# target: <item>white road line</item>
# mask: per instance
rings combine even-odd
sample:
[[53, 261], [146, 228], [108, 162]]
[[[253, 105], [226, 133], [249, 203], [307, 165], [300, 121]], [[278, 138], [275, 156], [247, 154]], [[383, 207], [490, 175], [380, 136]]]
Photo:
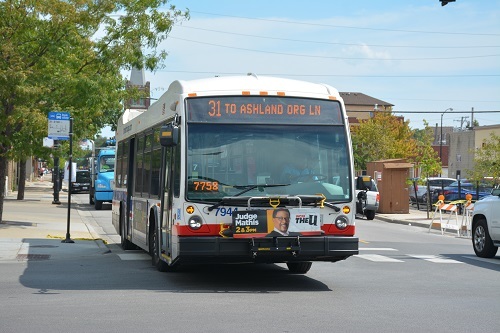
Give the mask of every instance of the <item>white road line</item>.
[[371, 261], [376, 262], [404, 262], [404, 261], [376, 254], [363, 254], [359, 255], [354, 255], [357, 257]]
[[397, 249], [391, 248], [370, 248], [360, 247], [359, 250], [362, 251], [398, 251]]
[[493, 258], [482, 258], [474, 256], [462, 256], [465, 258], [479, 261], [493, 264], [500, 265], [500, 260]]
[[422, 259], [430, 262], [437, 263], [450, 263], [457, 264], [455, 263], [463, 264], [463, 262], [439, 256], [433, 255], [424, 255], [408, 254], [408, 256], [419, 259]]

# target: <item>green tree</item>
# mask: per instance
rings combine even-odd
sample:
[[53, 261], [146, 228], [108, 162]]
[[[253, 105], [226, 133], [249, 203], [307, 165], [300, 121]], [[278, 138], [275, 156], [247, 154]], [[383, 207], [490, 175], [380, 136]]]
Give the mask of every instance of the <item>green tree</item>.
[[428, 122], [424, 120], [424, 124], [425, 128], [421, 130], [415, 130], [415, 135], [414, 136], [417, 143], [417, 153], [412, 160], [415, 162], [415, 166], [420, 169], [420, 173], [424, 179], [441, 173], [442, 168], [442, 164], [440, 160], [437, 152], [432, 148], [432, 144], [434, 140], [434, 133], [433, 128], [429, 127]]
[[482, 147], [471, 153], [474, 153], [474, 170], [467, 170], [470, 179], [474, 181], [482, 181], [486, 177], [491, 177], [491, 182], [495, 184], [500, 184], [500, 136], [493, 133], [491, 133], [489, 140], [486, 140], [482, 143]]
[[42, 138], [47, 134], [47, 120], [44, 118], [40, 118], [42, 115], [38, 113], [20, 120], [18, 122], [22, 124], [20, 131], [13, 134], [13, 146], [9, 154], [9, 159], [18, 161], [19, 165], [19, 173], [18, 177], [19, 181], [17, 200], [24, 200], [24, 195], [26, 175], [26, 162], [29, 161], [28, 157], [35, 156], [44, 159], [49, 159], [51, 152], [49, 148], [43, 147]]
[[46, 132], [37, 129], [47, 128], [47, 116], [50, 111], [69, 111], [74, 119], [74, 140], [94, 136], [105, 124], [114, 127], [123, 107], [121, 102], [127, 99], [124, 78], [120, 75], [122, 69], [145, 68], [153, 71], [162, 67], [168, 53], [158, 48], [161, 42], [166, 39], [173, 25], [180, 20], [189, 18], [188, 11], [182, 12], [173, 6], [167, 7], [168, 0], [36, 0], [6, 0], [0, 2], [0, 190], [0, 223], [2, 219], [5, 180], [8, 158], [16, 157], [21, 160], [34, 152], [20, 150], [27, 144], [39, 144]]
[[[442, 164], [437, 152], [433, 149], [432, 144], [434, 140], [434, 133], [433, 128], [429, 127], [428, 122], [424, 119], [424, 129], [414, 131], [414, 136], [417, 142], [417, 153], [413, 159], [416, 168], [420, 169], [420, 175], [419, 184], [426, 184], [424, 179], [441, 173], [442, 169]], [[427, 217], [429, 217], [429, 213], [431, 206], [431, 195], [427, 195]], [[430, 188], [427, 182], [427, 191], [430, 193]]]
[[374, 117], [363, 121], [357, 126], [352, 126], [352, 132], [355, 166], [356, 170], [366, 170], [366, 163], [378, 160], [398, 158], [413, 159], [417, 154], [417, 143], [413, 136], [413, 132], [409, 126], [409, 121], [404, 121], [400, 118], [395, 116], [390, 112], [377, 112]]

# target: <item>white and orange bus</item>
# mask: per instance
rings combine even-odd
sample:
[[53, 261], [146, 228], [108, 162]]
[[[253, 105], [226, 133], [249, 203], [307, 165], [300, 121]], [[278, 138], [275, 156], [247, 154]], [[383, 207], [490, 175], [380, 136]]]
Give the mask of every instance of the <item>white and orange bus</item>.
[[307, 273], [313, 261], [337, 262], [358, 253], [358, 239], [355, 235], [355, 192], [352, 148], [348, 122], [343, 102], [337, 90], [328, 85], [250, 74], [246, 76], [218, 77], [189, 81], [174, 81], [166, 92], [147, 110], [126, 110], [119, 121], [116, 134], [117, 144], [114, 197], [112, 211], [113, 224], [120, 236], [123, 249], [139, 247], [151, 253], [153, 264], [161, 271], [170, 271], [185, 263], [285, 263], [292, 273]]

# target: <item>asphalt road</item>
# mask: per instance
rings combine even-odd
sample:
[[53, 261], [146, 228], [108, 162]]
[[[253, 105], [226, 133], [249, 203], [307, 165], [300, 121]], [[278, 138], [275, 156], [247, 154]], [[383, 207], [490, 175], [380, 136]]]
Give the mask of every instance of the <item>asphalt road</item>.
[[[500, 305], [500, 255], [493, 259], [480, 260], [474, 256], [470, 239], [456, 237], [452, 234], [443, 235], [421, 228], [377, 221], [357, 220], [357, 232], [360, 239], [360, 255], [337, 263], [314, 263], [308, 275], [291, 275], [284, 265], [218, 265], [187, 267], [177, 273], [161, 273], [152, 267], [149, 256], [141, 251], [123, 251], [116, 245], [109, 245], [111, 252], [74, 259], [0, 263], [1, 272], [0, 295], [2, 306], [0, 313], [0, 332], [132, 332], [136, 331], [159, 332], [461, 332], [496, 332], [500, 323], [498, 312]], [[96, 211], [85, 205], [87, 198], [83, 194], [74, 196], [91, 221], [112, 237], [111, 210]]]

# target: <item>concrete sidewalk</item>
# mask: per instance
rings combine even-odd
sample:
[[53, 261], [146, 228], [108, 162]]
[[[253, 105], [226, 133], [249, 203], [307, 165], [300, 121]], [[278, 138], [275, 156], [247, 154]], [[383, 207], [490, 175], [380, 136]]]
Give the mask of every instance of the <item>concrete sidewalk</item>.
[[79, 210], [77, 204], [71, 204], [69, 232], [69, 237], [74, 243], [61, 242], [67, 240], [68, 222], [68, 197], [66, 192], [60, 192], [59, 197], [60, 204], [53, 204], [53, 190], [51, 181], [43, 180], [44, 181], [27, 182], [24, 200], [17, 200], [17, 192], [10, 193], [4, 198], [3, 215], [3, 220], [0, 226], [0, 261], [14, 261], [41, 260], [51, 258], [72, 258], [110, 252], [100, 236], [88, 222], [84, 213]]

